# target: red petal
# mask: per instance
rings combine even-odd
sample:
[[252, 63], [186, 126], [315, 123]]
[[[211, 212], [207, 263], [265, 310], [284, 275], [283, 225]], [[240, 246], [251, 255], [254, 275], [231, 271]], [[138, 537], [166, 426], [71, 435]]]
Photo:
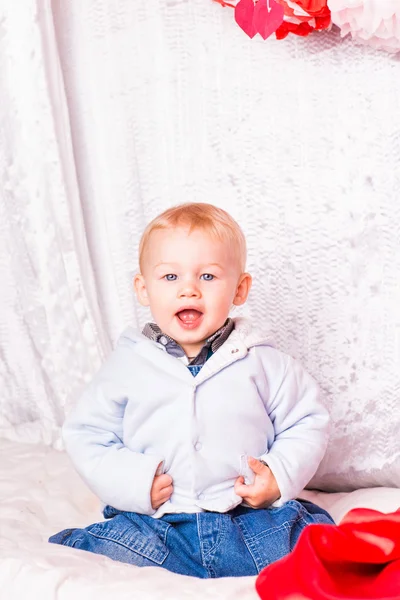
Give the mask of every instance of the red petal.
[[276, 39], [280, 40], [285, 38], [288, 36], [289, 32], [289, 30], [287, 26], [288, 25], [287, 22], [284, 21], [281, 25], [276, 31], [275, 33], [276, 37]]
[[331, 23], [331, 18], [330, 13], [328, 16], [324, 17], [317, 17], [315, 18], [316, 24], [315, 29], [318, 30], [323, 30], [329, 28], [329, 27]]
[[288, 34], [288, 33], [292, 33], [296, 35], [304, 37], [309, 35], [313, 30], [313, 29], [308, 22], [303, 22], [299, 24], [288, 22], [284, 22], [281, 26], [276, 32], [276, 38], [281, 39], [285, 38]]
[[284, 15], [284, 11], [282, 6], [273, 0], [258, 0], [255, 6], [253, 22], [256, 30], [263, 38], [265, 40], [276, 31], [283, 21]]
[[235, 8], [235, 18], [236, 22], [247, 35], [251, 38], [255, 36], [257, 32], [253, 23], [254, 11], [254, 4], [253, 0], [240, 0]]

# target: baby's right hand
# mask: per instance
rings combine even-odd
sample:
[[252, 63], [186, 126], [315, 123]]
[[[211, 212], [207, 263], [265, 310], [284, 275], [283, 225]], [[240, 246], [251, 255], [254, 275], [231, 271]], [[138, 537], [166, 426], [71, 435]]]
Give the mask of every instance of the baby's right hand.
[[155, 511], [157, 509], [170, 498], [173, 492], [172, 477], [166, 474], [162, 474], [160, 475], [156, 475], [154, 478], [150, 494], [152, 507]]

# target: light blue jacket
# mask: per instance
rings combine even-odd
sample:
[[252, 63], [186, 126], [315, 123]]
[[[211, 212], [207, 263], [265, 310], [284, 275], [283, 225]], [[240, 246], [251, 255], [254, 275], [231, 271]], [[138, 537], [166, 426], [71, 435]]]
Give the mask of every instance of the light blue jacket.
[[[169, 512], [199, 512], [203, 510], [225, 512], [237, 506], [242, 500], [234, 491], [235, 480], [240, 474], [252, 480], [246, 461], [247, 456], [258, 457], [266, 461], [274, 474], [282, 496], [273, 506], [277, 506], [297, 496], [313, 476], [325, 452], [328, 439], [328, 413], [319, 400], [318, 386], [297, 361], [273, 348], [267, 338], [251, 327], [248, 319], [235, 319], [235, 329], [221, 348], [207, 362], [195, 378], [181, 361], [167, 353], [162, 345], [150, 340], [130, 327], [122, 334], [115, 349], [83, 394], [64, 424], [63, 433], [66, 448], [78, 472], [101, 501], [118, 509], [160, 517]], [[155, 511], [151, 507], [150, 490], [159, 463], [173, 479], [174, 491], [171, 499]]]

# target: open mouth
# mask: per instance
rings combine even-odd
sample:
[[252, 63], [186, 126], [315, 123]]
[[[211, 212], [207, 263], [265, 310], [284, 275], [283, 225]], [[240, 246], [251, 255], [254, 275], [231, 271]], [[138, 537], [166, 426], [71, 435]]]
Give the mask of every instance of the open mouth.
[[189, 309], [184, 309], [176, 313], [176, 316], [181, 326], [187, 329], [192, 329], [198, 326], [202, 320], [203, 314], [202, 312], [195, 309]]

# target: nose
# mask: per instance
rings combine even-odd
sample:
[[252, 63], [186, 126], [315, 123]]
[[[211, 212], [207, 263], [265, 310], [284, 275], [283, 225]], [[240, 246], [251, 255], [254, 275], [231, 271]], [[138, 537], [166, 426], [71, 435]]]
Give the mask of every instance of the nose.
[[199, 288], [194, 281], [185, 281], [182, 285], [182, 286], [179, 290], [178, 295], [180, 298], [185, 297], [191, 298], [196, 297], [194, 298], [199, 298], [201, 297], [201, 293]]

